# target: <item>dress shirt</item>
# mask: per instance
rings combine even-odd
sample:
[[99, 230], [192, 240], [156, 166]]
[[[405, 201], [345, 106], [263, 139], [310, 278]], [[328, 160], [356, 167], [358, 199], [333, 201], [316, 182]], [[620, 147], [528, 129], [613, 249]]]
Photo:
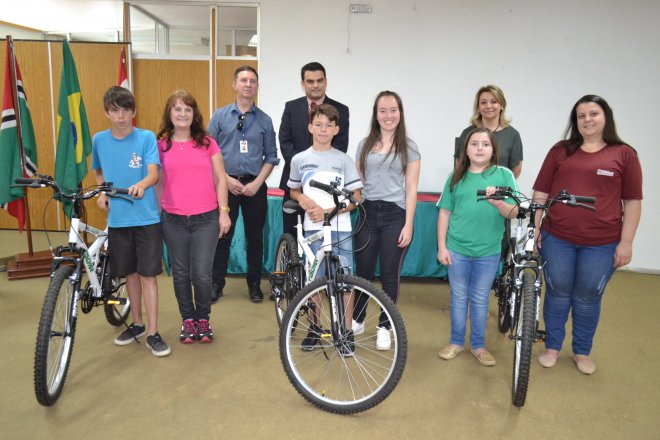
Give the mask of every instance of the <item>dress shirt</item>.
[[[264, 163], [275, 165], [279, 164], [273, 124], [271, 118], [254, 104], [251, 109], [244, 113], [244, 118], [241, 122], [238, 117], [242, 114], [235, 102], [229, 105], [219, 109], [213, 114], [209, 127], [209, 133], [216, 141], [222, 152], [226, 172], [230, 175], [258, 175]], [[240, 153], [240, 143], [243, 139], [249, 144], [247, 153]], [[238, 130], [237, 126], [240, 121], [243, 125], [243, 130]]]

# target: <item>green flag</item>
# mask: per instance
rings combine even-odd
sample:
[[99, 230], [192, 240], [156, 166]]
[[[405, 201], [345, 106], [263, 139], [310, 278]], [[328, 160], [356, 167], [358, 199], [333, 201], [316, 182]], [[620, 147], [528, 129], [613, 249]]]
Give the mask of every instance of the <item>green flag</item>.
[[[91, 153], [92, 145], [84, 104], [82, 98], [74, 60], [67, 41], [63, 41], [63, 62], [57, 118], [57, 149], [55, 163], [55, 179], [64, 190], [75, 190], [87, 173], [87, 156]], [[72, 205], [70, 201], [63, 201], [66, 216], [71, 217], [72, 213]]]
[[21, 163], [17, 127], [17, 118], [14, 105], [14, 89], [12, 85], [11, 58], [13, 54], [9, 37], [7, 42], [5, 80], [3, 96], [2, 119], [0, 130], [0, 205], [8, 210], [9, 214], [17, 218], [19, 231], [23, 231], [26, 215], [23, 188], [10, 188], [16, 177], [30, 176], [36, 172], [37, 160], [37, 151], [35, 137], [30, 114], [18, 62], [14, 59], [16, 74], [16, 88], [23, 147], [23, 164]]

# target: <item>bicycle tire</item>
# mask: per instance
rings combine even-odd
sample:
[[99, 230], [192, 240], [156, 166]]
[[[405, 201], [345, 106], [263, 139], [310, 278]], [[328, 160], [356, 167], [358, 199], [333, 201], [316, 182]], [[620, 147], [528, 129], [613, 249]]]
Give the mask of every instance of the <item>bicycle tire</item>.
[[65, 382], [71, 359], [74, 342], [76, 326], [76, 317], [74, 312], [77, 305], [75, 294], [75, 287], [68, 280], [75, 269], [70, 266], [61, 266], [56, 269], [51, 278], [42, 309], [37, 335], [34, 366], [34, 384], [36, 397], [39, 403], [44, 406], [51, 406], [57, 401], [61, 393]]
[[[354, 337], [355, 351], [351, 356], [341, 357], [339, 344], [331, 334], [322, 334], [314, 351], [303, 351], [300, 345], [310, 326], [309, 305], [315, 295], [321, 295], [317, 324], [323, 329], [332, 328], [331, 305], [328, 297], [325, 293], [327, 278], [323, 277], [304, 287], [291, 302], [280, 328], [280, 357], [288, 379], [301, 396], [313, 405], [328, 412], [340, 414], [353, 414], [367, 410], [381, 403], [396, 387], [403, 373], [407, 357], [407, 337], [403, 321], [395, 305], [385, 293], [364, 279], [349, 275], [339, 275], [337, 279], [337, 285], [345, 285], [355, 295], [356, 291], [368, 297], [367, 303], [371, 303], [365, 322], [366, 332]], [[381, 307], [384, 311], [391, 326], [392, 345], [389, 351], [377, 351], [375, 344], [376, 338], [375, 331], [380, 319]]]
[[127, 301], [123, 304], [107, 304], [107, 297], [104, 305], [104, 312], [106, 319], [109, 324], [117, 327], [123, 325], [126, 321], [130, 313], [130, 301], [125, 283], [125, 278], [112, 278], [112, 288], [110, 294], [107, 296], [112, 296], [113, 298], [124, 299]]
[[285, 273], [284, 280], [280, 295], [276, 295], [274, 299], [275, 313], [278, 325], [281, 325], [282, 320], [291, 301], [299, 289], [302, 278], [302, 269], [297, 251], [297, 243], [295, 238], [289, 233], [285, 233], [280, 236], [276, 250], [274, 268], [274, 272]]
[[534, 333], [536, 324], [536, 307], [537, 297], [534, 286], [535, 278], [533, 273], [529, 272], [524, 272], [523, 277], [522, 296], [520, 304], [520, 310], [518, 323], [516, 327], [513, 369], [512, 390], [512, 404], [517, 407], [522, 407], [525, 402], [527, 393], [530, 371], [532, 352], [532, 347], [535, 337]]

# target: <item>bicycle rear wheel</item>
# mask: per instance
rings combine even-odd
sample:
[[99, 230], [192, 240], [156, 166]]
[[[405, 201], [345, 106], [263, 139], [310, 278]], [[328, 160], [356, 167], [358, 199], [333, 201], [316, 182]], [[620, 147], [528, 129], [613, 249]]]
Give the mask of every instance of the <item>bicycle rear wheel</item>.
[[277, 285], [275, 286], [279, 292], [275, 293], [274, 299], [275, 307], [275, 312], [278, 325], [280, 325], [288, 307], [290, 302], [300, 288], [302, 283], [302, 266], [299, 261], [296, 239], [290, 233], [285, 233], [280, 236], [276, 252], [273, 276], [271, 283], [277, 278]]
[[532, 353], [532, 347], [534, 340], [534, 335], [536, 324], [536, 308], [537, 296], [534, 287], [535, 278], [532, 272], [525, 272], [523, 275], [522, 298], [521, 298], [518, 318], [515, 329], [515, 341], [512, 386], [512, 404], [517, 407], [522, 407], [525, 403], [529, 379]]
[[39, 403], [45, 406], [53, 405], [59, 397], [63, 388], [69, 367], [74, 343], [76, 324], [75, 309], [77, 305], [75, 295], [75, 286], [68, 281], [74, 270], [72, 266], [59, 266], [52, 276], [44, 302], [37, 335], [34, 366], [34, 382], [36, 397]]
[[125, 278], [111, 278], [111, 292], [107, 295], [121, 302], [118, 304], [108, 304], [108, 297], [106, 297], [104, 305], [104, 312], [108, 323], [114, 326], [119, 326], [124, 324], [130, 312], [130, 302], [125, 282]]
[[[286, 373], [293, 386], [307, 401], [324, 410], [340, 414], [351, 414], [367, 410], [379, 404], [394, 390], [403, 373], [407, 356], [407, 337], [403, 321], [396, 307], [385, 293], [366, 280], [348, 275], [342, 275], [337, 278], [337, 287], [348, 293], [337, 295], [339, 302], [344, 294], [354, 296], [358, 293], [365, 296], [369, 305], [365, 323], [366, 332], [354, 337], [354, 352], [347, 354], [343, 345], [347, 342], [342, 336], [333, 334], [333, 311], [326, 289], [327, 278], [319, 279], [304, 287], [291, 302], [280, 329], [280, 356]], [[391, 350], [381, 351], [376, 350], [376, 326], [380, 324], [381, 308], [391, 328]], [[312, 323], [321, 328], [314, 348], [310, 351], [303, 351], [300, 344], [309, 333]]]

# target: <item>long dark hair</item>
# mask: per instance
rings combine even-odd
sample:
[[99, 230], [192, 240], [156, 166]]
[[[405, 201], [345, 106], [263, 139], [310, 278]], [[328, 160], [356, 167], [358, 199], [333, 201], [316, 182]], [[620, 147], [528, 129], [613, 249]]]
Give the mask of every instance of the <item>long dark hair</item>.
[[359, 158], [360, 164], [360, 170], [363, 176], [365, 175], [366, 163], [366, 159], [368, 155], [381, 138], [381, 129], [377, 119], [378, 105], [378, 101], [384, 97], [394, 97], [398, 106], [400, 116], [400, 120], [395, 130], [392, 147], [387, 155], [394, 153], [395, 157], [399, 158], [402, 165], [402, 170], [405, 175], [408, 161], [408, 144], [406, 134], [404, 111], [401, 98], [397, 93], [387, 90], [379, 93], [376, 98], [373, 107], [369, 133], [365, 141]]
[[450, 185], [450, 192], [452, 192], [455, 186], [465, 175], [470, 165], [470, 161], [466, 151], [472, 136], [478, 133], [486, 133], [488, 136], [493, 149], [493, 153], [490, 159], [490, 166], [483, 171], [484, 174], [493, 165], [497, 165], [499, 158], [499, 150], [495, 136], [491, 130], [486, 128], [479, 127], [471, 130], [468, 134], [457, 161], [455, 167]]
[[564, 147], [567, 157], [575, 153], [580, 147], [583, 144], [584, 140], [578, 129], [577, 116], [577, 107], [582, 104], [591, 103], [597, 104], [603, 111], [605, 118], [605, 123], [603, 133], [603, 140], [608, 146], [617, 144], [630, 145], [625, 142], [618, 136], [612, 110], [605, 99], [597, 95], [585, 95], [576, 102], [572, 109], [569, 117], [569, 121], [563, 135], [563, 139], [565, 140]]
[[210, 141], [207, 137], [207, 132], [204, 127], [203, 117], [195, 99], [191, 94], [184, 90], [177, 90], [171, 94], [166, 102], [162, 117], [160, 130], [157, 135], [158, 139], [166, 139], [167, 141], [164, 152], [168, 151], [172, 145], [172, 137], [174, 133], [174, 126], [171, 119], [171, 112], [177, 101], [178, 100], [193, 109], [193, 117], [190, 129], [195, 148], [203, 148], [208, 149], [210, 145]]

